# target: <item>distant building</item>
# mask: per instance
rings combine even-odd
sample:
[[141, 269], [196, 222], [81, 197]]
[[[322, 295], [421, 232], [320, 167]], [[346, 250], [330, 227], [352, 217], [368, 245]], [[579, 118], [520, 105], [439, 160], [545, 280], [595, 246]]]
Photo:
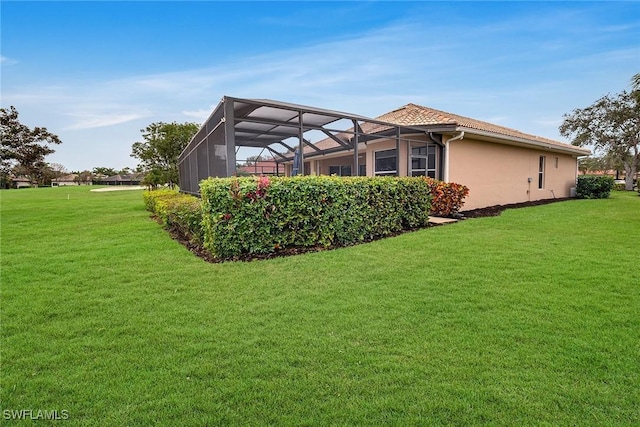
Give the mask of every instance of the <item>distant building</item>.
[[21, 188], [38, 187], [38, 184], [23, 176], [19, 176], [21, 177], [15, 177], [11, 178], [11, 187], [17, 189]]
[[278, 164], [275, 160], [271, 159], [264, 160], [255, 162], [251, 165], [244, 166], [237, 168], [237, 175], [284, 175], [284, 167], [282, 164]]
[[86, 185], [90, 185], [92, 184], [91, 180], [82, 182], [78, 180], [78, 174], [70, 174], [54, 179], [50, 182], [52, 187], [61, 186], [69, 186]]
[[140, 185], [144, 177], [144, 173], [136, 173], [132, 174], [121, 174], [115, 175], [108, 177], [94, 180], [94, 183], [98, 185]]

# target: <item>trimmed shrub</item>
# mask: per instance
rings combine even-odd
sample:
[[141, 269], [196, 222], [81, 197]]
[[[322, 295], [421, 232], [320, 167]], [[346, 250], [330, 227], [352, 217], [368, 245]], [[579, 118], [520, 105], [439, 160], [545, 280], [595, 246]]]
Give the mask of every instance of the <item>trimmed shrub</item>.
[[156, 214], [156, 203], [160, 200], [174, 197], [178, 195], [178, 191], [174, 190], [162, 189], [163, 190], [145, 191], [143, 193], [143, 198], [146, 210]]
[[431, 210], [431, 214], [435, 216], [448, 217], [453, 216], [458, 213], [464, 204], [464, 199], [469, 193], [469, 189], [463, 185], [455, 183], [448, 183], [430, 178], [424, 178], [428, 183], [432, 197]]
[[194, 244], [201, 244], [203, 240], [202, 217], [202, 205], [201, 200], [196, 197], [189, 195], [180, 193], [176, 190], [156, 190], [154, 191], [144, 191], [143, 196], [147, 209], [155, 214], [161, 222], [165, 228], [174, 229], [186, 237]]
[[614, 186], [615, 182], [614, 178], [609, 176], [599, 176], [583, 175], [578, 177], [576, 191], [577, 198], [590, 199], [597, 199], [608, 198]]
[[614, 188], [612, 188], [616, 191], [625, 191], [626, 189], [626, 185], [621, 183], [614, 183]]
[[431, 197], [428, 182], [422, 178], [362, 177], [325, 177], [305, 176], [290, 178], [209, 178], [200, 184], [203, 208], [204, 247], [219, 258], [231, 258], [246, 254], [270, 253], [283, 248], [345, 246], [386, 236], [407, 229], [422, 227], [428, 224]]

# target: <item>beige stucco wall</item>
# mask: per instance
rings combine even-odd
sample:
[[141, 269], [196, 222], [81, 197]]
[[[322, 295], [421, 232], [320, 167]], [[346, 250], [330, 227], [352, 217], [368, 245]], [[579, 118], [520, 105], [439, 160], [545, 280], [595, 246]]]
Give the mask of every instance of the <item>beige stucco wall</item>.
[[[353, 165], [353, 160], [354, 158], [352, 153], [349, 153], [345, 156], [336, 157], [330, 158], [322, 158], [321, 160], [317, 160], [317, 167], [318, 175], [329, 175], [329, 166], [340, 166]], [[359, 164], [365, 164], [366, 160], [365, 153], [359, 153]]]
[[[540, 149], [520, 147], [465, 137], [461, 140], [449, 142], [446, 180], [465, 185], [470, 189], [470, 195], [466, 198], [463, 210], [467, 210], [496, 205], [500, 205], [547, 199], [569, 197], [576, 182], [577, 170], [577, 158], [571, 155]], [[351, 165], [353, 161], [353, 153], [336, 153], [330, 156], [308, 159], [305, 163], [306, 172], [315, 175], [329, 175], [329, 166]], [[392, 140], [382, 140], [375, 142], [369, 142], [366, 147], [359, 148], [361, 159], [366, 165], [367, 176], [374, 176], [374, 152], [396, 148], [396, 142]], [[399, 176], [408, 176], [408, 141], [401, 141], [399, 154], [400, 164]], [[543, 189], [538, 189], [539, 156], [546, 156], [544, 184]], [[290, 175], [291, 165], [287, 165], [287, 174]], [[411, 139], [422, 140], [421, 136], [416, 136]]]
[[[369, 143], [367, 147], [366, 156], [367, 176], [374, 176], [375, 158], [374, 153], [377, 151], [387, 150], [396, 148], [396, 142], [393, 140], [381, 140], [383, 141]], [[399, 167], [398, 176], [407, 176], [408, 172], [408, 153], [407, 142], [401, 141], [399, 145]]]
[[[566, 197], [571, 196], [571, 188], [575, 187], [577, 168], [577, 159], [570, 155], [541, 150], [524, 148], [464, 138], [449, 144], [449, 160], [448, 181], [465, 185], [471, 190], [463, 209], [466, 210], [490, 206]], [[542, 190], [538, 188], [539, 156], [546, 156], [544, 183]]]
[[[333, 153], [325, 156], [317, 157], [310, 156], [305, 158], [305, 170], [312, 175], [329, 175], [329, 166], [334, 166], [353, 165], [353, 151], [347, 151], [342, 153]], [[376, 141], [371, 141], [367, 144], [361, 143], [359, 146], [359, 165], [366, 164], [366, 176], [374, 176], [374, 152], [396, 148], [396, 140], [381, 139]], [[408, 176], [408, 162], [409, 164], [408, 151], [409, 141], [400, 141], [400, 151], [399, 155], [400, 165], [399, 176]], [[429, 142], [428, 138], [424, 135], [419, 134], [409, 136], [412, 142]], [[284, 171], [287, 176], [291, 175], [292, 166], [289, 162], [285, 167]]]
[[[359, 149], [359, 164], [366, 164], [366, 172], [367, 176], [374, 176], [374, 152], [396, 148], [395, 140], [379, 140], [381, 141], [371, 142], [364, 147], [364, 143]], [[325, 157], [317, 158], [312, 158], [311, 162], [315, 162], [315, 170], [314, 175], [329, 175], [329, 167], [334, 166], [353, 165], [353, 152], [347, 152], [344, 154], [336, 153]], [[407, 142], [400, 142], [400, 167], [399, 176], [407, 176], [408, 166], [408, 155]]]

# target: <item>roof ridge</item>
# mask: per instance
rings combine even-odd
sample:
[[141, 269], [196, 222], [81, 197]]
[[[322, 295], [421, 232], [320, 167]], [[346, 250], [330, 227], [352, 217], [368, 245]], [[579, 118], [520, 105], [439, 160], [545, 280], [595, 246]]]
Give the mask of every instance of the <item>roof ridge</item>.
[[378, 116], [376, 117], [382, 117], [382, 116], [397, 112], [407, 108], [407, 107], [412, 106], [416, 106], [416, 105], [412, 103], [405, 104], [407, 105], [402, 106]]
[[[542, 140], [565, 145], [572, 145], [563, 142], [533, 134], [514, 128], [469, 117], [460, 115], [455, 113], [451, 113], [446, 111], [413, 103], [408, 103], [404, 108], [411, 106], [429, 113], [433, 113], [441, 115], [454, 122], [456, 125], [464, 127], [474, 127], [469, 125], [475, 124], [480, 125], [484, 125], [483, 127], [495, 128], [493, 130], [489, 129], [485, 129], [491, 132], [498, 133], [496, 128], [509, 132], [518, 134], [529, 139], [538, 140]], [[483, 130], [481, 126], [477, 126], [478, 130]]]
[[462, 119], [499, 127], [520, 133], [525, 133], [517, 129], [489, 122], [484, 120], [476, 119], [471, 117], [465, 116], [459, 114], [453, 113], [438, 109], [417, 104], [412, 104], [421, 109], [430, 110], [434, 112], [440, 113], [443, 115], [449, 116], [455, 120], [458, 124], [458, 118]]

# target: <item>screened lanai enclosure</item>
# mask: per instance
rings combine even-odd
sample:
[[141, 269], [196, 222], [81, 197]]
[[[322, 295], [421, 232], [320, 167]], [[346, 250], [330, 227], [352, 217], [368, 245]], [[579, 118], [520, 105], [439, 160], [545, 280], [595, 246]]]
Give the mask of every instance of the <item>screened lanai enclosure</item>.
[[[200, 181], [209, 177], [228, 177], [236, 175], [237, 153], [242, 147], [257, 149], [272, 156], [279, 164], [291, 164], [290, 175], [305, 174], [305, 160], [343, 153], [353, 159], [350, 169], [353, 175], [363, 174], [358, 153], [359, 148], [374, 140], [392, 140], [398, 148], [402, 141], [410, 141], [409, 135], [418, 133], [425, 136], [425, 128], [398, 125], [347, 113], [270, 100], [237, 98], [225, 96], [180, 155], [178, 160], [181, 191], [198, 194]], [[401, 159], [395, 156], [396, 170]]]

